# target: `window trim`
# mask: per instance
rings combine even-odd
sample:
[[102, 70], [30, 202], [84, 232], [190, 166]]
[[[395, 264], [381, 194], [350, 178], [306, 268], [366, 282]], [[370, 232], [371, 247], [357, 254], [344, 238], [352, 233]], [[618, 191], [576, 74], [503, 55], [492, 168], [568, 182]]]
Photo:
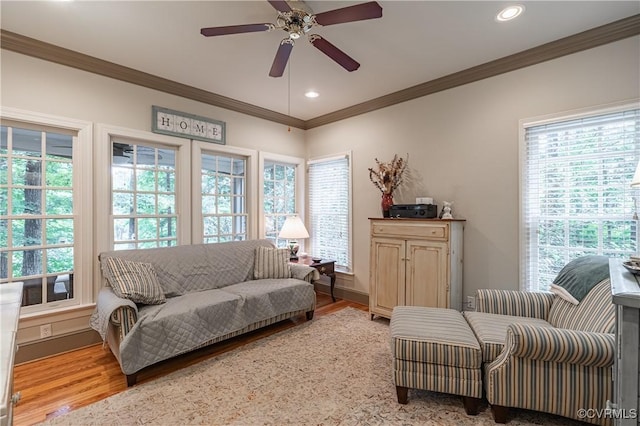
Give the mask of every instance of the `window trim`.
[[[305, 159], [303, 158], [271, 153], [263, 151], [258, 151], [258, 200], [258, 235], [262, 238], [266, 238], [265, 223], [264, 200], [264, 165], [266, 161], [271, 161], [285, 163], [295, 166], [296, 177], [295, 211], [304, 221], [306, 227], [308, 227], [305, 212], [306, 201], [305, 198], [306, 179], [305, 166]], [[306, 251], [306, 239], [299, 242], [301, 252]]]
[[191, 169], [199, 172], [190, 174], [191, 184], [192, 207], [191, 222], [191, 237], [193, 242], [202, 243], [203, 239], [202, 194], [201, 170], [202, 166], [201, 156], [203, 151], [224, 154], [246, 157], [246, 179], [247, 191], [246, 196], [247, 226], [247, 239], [255, 239], [257, 234], [257, 224], [255, 200], [254, 191], [257, 191], [257, 172], [258, 154], [256, 150], [215, 144], [193, 140], [191, 156]]
[[[309, 171], [308, 166], [315, 163], [347, 158], [348, 164], [348, 185], [349, 191], [347, 208], [348, 212], [347, 222], [348, 228], [348, 245], [347, 250], [350, 261], [350, 265], [336, 265], [338, 271], [345, 273], [353, 273], [355, 270], [353, 251], [353, 155], [351, 150], [310, 158], [306, 161], [306, 174], [308, 175]], [[310, 240], [313, 239], [313, 232], [311, 228], [311, 221], [309, 216], [311, 208], [309, 207], [305, 220], [305, 224], [308, 224], [308, 228], [310, 235]], [[305, 198], [305, 205], [309, 206], [309, 179], [307, 179]], [[308, 246], [312, 247], [312, 241], [310, 241]]]
[[524, 175], [527, 163], [527, 155], [526, 136], [527, 128], [563, 121], [568, 121], [623, 111], [627, 110], [640, 108], [640, 99], [632, 99], [599, 106], [590, 107], [527, 118], [519, 120], [519, 138], [518, 151], [519, 159], [518, 164], [519, 206], [519, 222], [518, 226], [519, 248], [519, 289], [522, 291], [529, 291], [526, 287], [527, 280], [526, 276], [527, 232], [524, 207], [526, 201], [525, 182]]
[[[93, 304], [96, 287], [93, 284], [93, 198], [89, 196], [80, 196], [78, 202], [74, 201], [73, 212], [74, 220], [77, 225], [74, 237], [74, 302], [63, 301], [47, 303], [46, 307], [35, 308], [25, 307], [21, 308], [21, 318], [52, 314], [58, 312]], [[92, 194], [93, 186], [93, 164], [92, 160], [93, 136], [93, 124], [87, 121], [23, 110], [15, 108], [0, 106], [0, 117], [4, 120], [9, 120], [18, 125], [22, 123], [40, 127], [48, 127], [53, 130], [60, 129], [76, 133], [73, 149], [73, 157], [78, 159], [78, 163], [74, 163], [73, 188], [80, 194]]]

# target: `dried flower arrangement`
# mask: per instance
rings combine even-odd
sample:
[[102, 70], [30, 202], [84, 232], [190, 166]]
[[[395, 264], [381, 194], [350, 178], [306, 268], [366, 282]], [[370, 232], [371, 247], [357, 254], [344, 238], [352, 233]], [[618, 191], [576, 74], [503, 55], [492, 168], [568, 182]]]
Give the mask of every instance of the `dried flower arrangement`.
[[381, 162], [376, 158], [377, 171], [369, 167], [369, 176], [372, 183], [384, 194], [392, 195], [394, 190], [402, 183], [402, 178], [408, 162], [402, 158], [395, 155], [392, 161], [388, 163]]

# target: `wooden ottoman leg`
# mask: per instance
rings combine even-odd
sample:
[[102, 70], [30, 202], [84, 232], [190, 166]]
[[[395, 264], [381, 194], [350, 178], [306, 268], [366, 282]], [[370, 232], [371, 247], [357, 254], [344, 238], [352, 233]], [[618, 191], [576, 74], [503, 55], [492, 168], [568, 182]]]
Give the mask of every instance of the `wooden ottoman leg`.
[[408, 402], [408, 387], [396, 386], [396, 388], [398, 403], [403, 404], [407, 404]]
[[503, 424], [507, 422], [508, 418], [508, 407], [496, 405], [491, 405], [491, 411], [492, 411], [495, 423], [499, 423]]
[[463, 396], [463, 404], [465, 411], [467, 415], [477, 415], [479, 412], [479, 407], [481, 400], [480, 398], [469, 397], [467, 396]]

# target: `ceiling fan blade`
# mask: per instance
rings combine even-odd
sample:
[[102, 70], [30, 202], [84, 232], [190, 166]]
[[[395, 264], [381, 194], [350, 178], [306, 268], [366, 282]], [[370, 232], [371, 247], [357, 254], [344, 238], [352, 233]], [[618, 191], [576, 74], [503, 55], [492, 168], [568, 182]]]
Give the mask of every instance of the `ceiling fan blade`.
[[333, 10], [316, 14], [315, 19], [317, 23], [324, 26], [342, 23], [378, 18], [382, 17], [382, 8], [376, 1], [369, 2]]
[[268, 1], [274, 8], [280, 12], [289, 12], [292, 10], [291, 8], [286, 1], [282, 0], [268, 0]]
[[345, 69], [350, 72], [357, 70], [360, 66], [360, 64], [352, 58], [322, 37], [318, 35], [314, 34], [309, 37], [310, 42], [318, 49], [324, 53]]
[[281, 77], [283, 74], [285, 69], [294, 44], [292, 40], [288, 38], [282, 40], [280, 45], [277, 51], [270, 71], [268, 76], [275, 77]]
[[248, 24], [240, 25], [226, 26], [203, 28], [200, 31], [202, 35], [207, 37], [214, 36], [234, 34], [253, 32], [267, 31], [274, 28], [273, 24], [265, 23], [261, 23], [259, 24]]
[[307, 4], [305, 0], [288, 0], [287, 2], [292, 9], [296, 9], [301, 10], [309, 14], [309, 15], [313, 15], [314, 14], [312, 8]]

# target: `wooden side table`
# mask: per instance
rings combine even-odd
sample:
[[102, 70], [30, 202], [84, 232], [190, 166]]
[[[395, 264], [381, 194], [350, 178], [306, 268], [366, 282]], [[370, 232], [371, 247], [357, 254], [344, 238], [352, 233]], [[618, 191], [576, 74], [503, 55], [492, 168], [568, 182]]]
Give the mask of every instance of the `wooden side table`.
[[318, 262], [314, 262], [310, 256], [304, 258], [298, 258], [298, 260], [290, 260], [291, 263], [295, 263], [302, 264], [315, 268], [322, 275], [328, 276], [330, 279], [330, 289], [332, 301], [335, 302], [336, 300], [334, 296], [334, 289], [336, 280], [335, 267], [335, 260], [323, 259]]

